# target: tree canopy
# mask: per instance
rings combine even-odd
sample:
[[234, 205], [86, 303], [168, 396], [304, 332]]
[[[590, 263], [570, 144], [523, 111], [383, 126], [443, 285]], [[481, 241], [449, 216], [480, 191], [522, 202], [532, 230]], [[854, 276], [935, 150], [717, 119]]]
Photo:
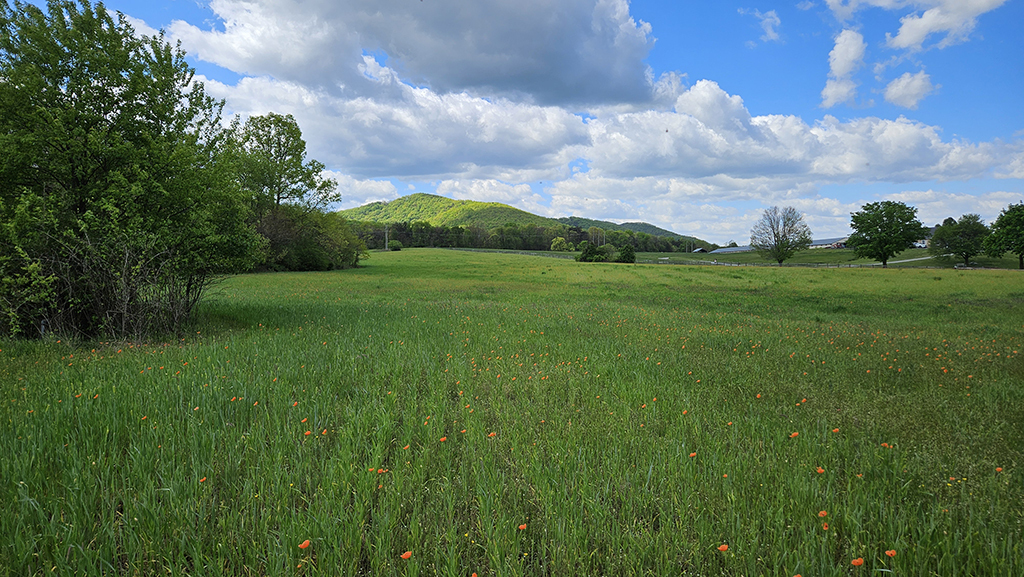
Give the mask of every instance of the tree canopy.
[[888, 259], [912, 246], [914, 242], [925, 238], [929, 232], [916, 217], [917, 209], [896, 201], [883, 201], [864, 205], [860, 211], [851, 214], [851, 226], [855, 232], [848, 239], [847, 244], [860, 257], [872, 258], [882, 262], [883, 267], [887, 267]]
[[930, 241], [929, 252], [937, 257], [951, 254], [963, 259], [964, 266], [970, 266], [970, 259], [983, 252], [983, 243], [990, 232], [978, 214], [968, 214], [962, 216], [959, 221], [950, 217], [944, 220], [942, 224], [935, 227]]
[[114, 16], [101, 5], [86, 1], [48, 0], [46, 11], [17, 0], [0, 5], [0, 176], [0, 298], [7, 333], [34, 333], [45, 320], [50, 328], [72, 335], [108, 334], [127, 338], [175, 328], [187, 319], [211, 280], [217, 275], [250, 267], [260, 241], [246, 221], [247, 204], [220, 152], [224, 143], [220, 122], [221, 104], [207, 95], [180, 51], [162, 37], [139, 38], [123, 15]]
[[786, 207], [781, 210], [775, 205], [765, 210], [760, 220], [756, 223], [751, 232], [750, 245], [764, 258], [776, 261], [780, 264], [794, 255], [796, 251], [808, 248], [812, 241], [810, 229], [804, 222], [801, 214], [794, 207]]
[[231, 146], [237, 166], [239, 184], [252, 196], [257, 217], [261, 217], [275, 207], [284, 204], [302, 204], [310, 208], [323, 209], [340, 198], [336, 191], [337, 182], [323, 176], [324, 166], [318, 160], [306, 160], [306, 145], [299, 127], [293, 116], [270, 113], [263, 116], [251, 116], [243, 122], [236, 117], [231, 124]]
[[984, 242], [985, 252], [993, 257], [1000, 257], [1008, 251], [1018, 256], [1020, 269], [1024, 270], [1024, 203], [1010, 205], [1001, 212], [991, 227], [991, 234]]

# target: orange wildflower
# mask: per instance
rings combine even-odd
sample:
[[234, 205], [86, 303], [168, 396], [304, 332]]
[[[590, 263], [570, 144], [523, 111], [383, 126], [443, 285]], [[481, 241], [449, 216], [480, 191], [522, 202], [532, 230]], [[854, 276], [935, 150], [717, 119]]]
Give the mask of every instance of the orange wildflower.
[[719, 546], [716, 548], [720, 551], [724, 552], [728, 550], [729, 546], [727, 544], [723, 544]]
[[819, 466], [819, 467], [816, 468], [817, 473], [821, 474], [825, 472], [825, 470]]
[[407, 560], [411, 558], [412, 554], [412, 552], [411, 551], [407, 551], [400, 555], [403, 560]]
[[306, 431], [304, 434], [307, 436], [311, 434], [311, 431]]
[[826, 531], [827, 531], [829, 527], [828, 523], [824, 523], [823, 526], [823, 530]]
[[823, 518], [823, 517], [827, 516], [828, 512], [823, 510], [818, 513], [818, 516]]
[[440, 437], [440, 442], [445, 442], [447, 438], [446, 436], [441, 438]]
[[518, 529], [521, 530], [521, 531], [526, 529], [527, 527], [527, 525], [525, 523], [518, 526]]
[[408, 450], [410, 446], [410, 445], [407, 444], [407, 445], [403, 447], [403, 450]]
[[891, 557], [895, 557], [896, 553], [896, 551], [894, 550], [888, 550], [884, 552], [886, 553], [885, 554], [891, 558]]
[[839, 429], [837, 428], [835, 428], [831, 431], [834, 433], [838, 433], [839, 431]]
[[309, 547], [310, 546], [310, 542], [308, 539], [304, 541], [299, 545], [300, 550], [301, 549], [305, 549]]
[[798, 432], [794, 432], [789, 435], [790, 438], [794, 438], [800, 434]]
[[859, 566], [863, 565], [864, 561], [863, 558], [856, 558], [851, 561], [852, 566]]
[[691, 452], [688, 456], [692, 458], [696, 456], [696, 452]]
[[206, 478], [207, 477], [204, 477], [199, 480], [200, 483], [205, 482]]
[[996, 467], [996, 472], [1002, 472], [1002, 467]]
[[496, 432], [492, 432], [488, 434], [488, 437], [494, 437], [496, 436]]

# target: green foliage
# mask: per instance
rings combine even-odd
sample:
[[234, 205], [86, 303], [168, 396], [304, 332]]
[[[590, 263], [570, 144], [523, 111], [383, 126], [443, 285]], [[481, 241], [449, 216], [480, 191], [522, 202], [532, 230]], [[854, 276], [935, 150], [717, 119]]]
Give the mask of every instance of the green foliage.
[[310, 271], [322, 271], [357, 267], [359, 259], [366, 256], [366, 244], [350, 230], [345, 219], [335, 213], [327, 213], [317, 210], [311, 210], [298, 205], [284, 204], [271, 210], [258, 223], [257, 230], [267, 241], [263, 268], [271, 270]]
[[564, 252], [570, 250], [569, 245], [565, 238], [561, 237], [557, 237], [552, 240], [550, 248], [551, 251]]
[[253, 199], [253, 212], [260, 219], [274, 208], [286, 204], [300, 204], [309, 208], [324, 210], [330, 203], [340, 201], [336, 182], [323, 176], [324, 165], [317, 160], [306, 160], [306, 145], [297, 122], [292, 116], [270, 113], [264, 116], [251, 116], [243, 124], [236, 116], [230, 128], [229, 150], [236, 167], [239, 184]]
[[886, 267], [889, 259], [910, 247], [913, 243], [926, 237], [928, 231], [916, 217], [917, 209], [895, 201], [882, 201], [864, 205], [861, 210], [851, 214], [851, 227], [855, 231], [848, 239], [847, 246], [853, 249], [858, 256], [876, 259]]
[[574, 258], [578, 262], [605, 262], [609, 260], [611, 255], [615, 252], [615, 247], [609, 244], [599, 246], [595, 243], [585, 240], [580, 242], [577, 248], [581, 253]]
[[760, 220], [756, 223], [751, 232], [750, 244], [762, 257], [776, 262], [781, 265], [784, 261], [792, 257], [797, 251], [807, 249], [812, 241], [811, 232], [808, 226], [804, 223], [802, 215], [793, 207], [785, 207], [780, 211], [775, 205], [765, 210]]
[[392, 240], [388, 242], [388, 251], [399, 251], [403, 249], [403, 245], [400, 241], [396, 240]]
[[138, 38], [124, 17], [115, 18], [100, 4], [50, 0], [45, 13], [35, 6], [17, 2], [0, 6], [0, 215], [4, 225], [0, 237], [0, 276], [8, 280], [0, 287], [7, 332], [22, 332], [46, 319], [54, 331], [71, 336], [104, 334], [129, 338], [181, 328], [215, 276], [249, 267], [259, 247], [259, 240], [246, 224], [247, 208], [221, 152], [220, 104], [207, 96], [181, 53], [162, 38]]
[[950, 217], [935, 228], [930, 239], [929, 252], [937, 257], [951, 254], [963, 259], [964, 266], [970, 266], [970, 260], [975, 256], [982, 253], [984, 240], [991, 234], [988, 227], [984, 224], [978, 214], [968, 214], [962, 216], [959, 221]]
[[620, 250], [618, 255], [615, 261], [622, 263], [635, 263], [636, 259], [635, 252], [631, 244], [626, 244]]
[[1019, 261], [1019, 268], [1024, 270], [1024, 203], [1010, 205], [1002, 211], [990, 228], [992, 233], [985, 241], [984, 247], [987, 254], [993, 257], [998, 257], [1008, 252], [1015, 254]]

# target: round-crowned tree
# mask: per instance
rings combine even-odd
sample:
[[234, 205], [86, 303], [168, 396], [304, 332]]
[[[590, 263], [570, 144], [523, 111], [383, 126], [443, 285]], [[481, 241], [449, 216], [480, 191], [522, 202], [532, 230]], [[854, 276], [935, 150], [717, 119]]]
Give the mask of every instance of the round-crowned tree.
[[796, 251], [808, 248], [812, 242], [810, 229], [804, 222], [801, 214], [794, 207], [785, 207], [780, 210], [776, 205], [765, 210], [760, 220], [756, 223], [751, 232], [750, 245], [764, 258], [775, 261], [779, 264], [792, 257]]

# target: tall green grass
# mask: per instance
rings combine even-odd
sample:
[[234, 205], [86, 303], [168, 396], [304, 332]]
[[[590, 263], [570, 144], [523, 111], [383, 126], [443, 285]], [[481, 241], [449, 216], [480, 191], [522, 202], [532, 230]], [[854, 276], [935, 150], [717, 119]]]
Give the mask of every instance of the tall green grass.
[[795, 575], [1024, 575], [1024, 487], [1020, 473], [1024, 431], [1024, 290], [1015, 271], [838, 270], [590, 265], [552, 259], [423, 249], [373, 255], [364, 268], [345, 272], [239, 276], [222, 283], [205, 306], [194, 335], [158, 343], [1, 343], [0, 528], [9, 538], [0, 547], [0, 575]]

